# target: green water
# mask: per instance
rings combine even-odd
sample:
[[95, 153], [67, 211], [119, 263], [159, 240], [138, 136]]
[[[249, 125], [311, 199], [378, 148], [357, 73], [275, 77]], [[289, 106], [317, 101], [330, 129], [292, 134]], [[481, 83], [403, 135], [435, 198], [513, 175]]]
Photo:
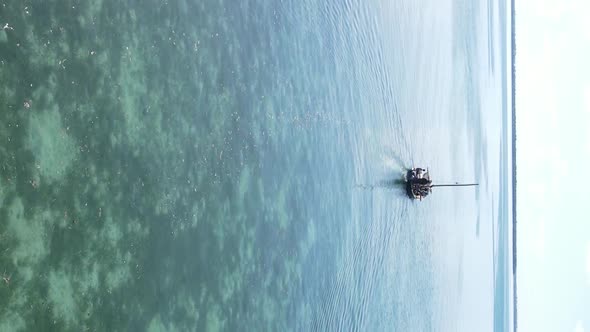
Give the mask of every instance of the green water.
[[[0, 267], [11, 280], [0, 288], [0, 330], [177, 330], [237, 330], [243, 327], [284, 328], [293, 305], [293, 284], [301, 282], [302, 264], [316, 240], [313, 225], [293, 201], [303, 196], [308, 178], [294, 178], [313, 153], [303, 148], [306, 139], [288, 140], [294, 135], [305, 134], [311, 120], [321, 124], [322, 112], [305, 117], [305, 106], [313, 103], [305, 92], [324, 85], [328, 79], [310, 84], [293, 76], [297, 68], [275, 53], [292, 52], [300, 57], [312, 54], [312, 43], [275, 42], [267, 29], [290, 22], [272, 22], [272, 4], [207, 2], [195, 3], [135, 3], [58, 1], [54, 2], [11, 2], [2, 7], [2, 18], [10, 23], [0, 34], [1, 79], [0, 152], [1, 249]], [[302, 39], [306, 31], [290, 31]], [[262, 177], [270, 171], [281, 175]], [[281, 158], [287, 145], [290, 153]]]

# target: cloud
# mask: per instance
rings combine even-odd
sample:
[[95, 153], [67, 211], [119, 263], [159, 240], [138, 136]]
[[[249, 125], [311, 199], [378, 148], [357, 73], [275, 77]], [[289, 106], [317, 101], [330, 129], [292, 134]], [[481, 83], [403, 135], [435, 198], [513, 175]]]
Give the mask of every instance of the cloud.
[[558, 20], [562, 18], [566, 9], [566, 3], [561, 1], [545, 0], [523, 0], [516, 2], [517, 6], [517, 9], [526, 9], [529, 13], [529, 15], [533, 15], [547, 20]]
[[546, 256], [546, 222], [538, 213], [528, 210], [523, 212], [522, 218], [527, 219], [527, 229], [526, 236], [523, 236], [522, 242], [522, 251], [527, 258], [532, 258], [538, 263], [544, 263]]
[[545, 234], [545, 222], [544, 220], [540, 220], [538, 224], [538, 228], [535, 233], [534, 248], [534, 250], [536, 254], [538, 259], [543, 260], [545, 256], [546, 237]]
[[[527, 15], [544, 21], [554, 23], [574, 20], [583, 24], [579, 27], [587, 26], [588, 22], [585, 18], [587, 13], [590, 8], [590, 3], [586, 0], [571, 0], [567, 1], [545, 0], [521, 0], [516, 3], [519, 15]], [[590, 35], [589, 30], [581, 30], [586, 36]]]
[[575, 329], [574, 327], [574, 332], [584, 332], [585, 330], [583, 326], [583, 324], [581, 320], [579, 320], [576, 324]]
[[590, 243], [589, 243], [587, 248], [586, 259], [586, 266], [587, 280], [590, 285]]
[[[584, 91], [584, 105], [587, 117], [590, 118], [590, 86], [587, 86]], [[586, 131], [586, 146], [589, 153], [590, 151], [590, 133]]]

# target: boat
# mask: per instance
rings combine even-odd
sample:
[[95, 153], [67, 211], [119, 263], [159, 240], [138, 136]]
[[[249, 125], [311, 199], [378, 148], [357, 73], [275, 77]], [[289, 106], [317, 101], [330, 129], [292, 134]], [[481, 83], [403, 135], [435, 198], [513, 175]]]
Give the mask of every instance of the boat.
[[406, 192], [410, 199], [414, 199], [421, 200], [427, 196], [432, 192], [432, 180], [430, 179], [430, 175], [427, 169], [421, 168], [412, 168], [407, 171], [406, 178]]
[[432, 192], [432, 187], [453, 187], [472, 186], [476, 186], [479, 184], [475, 183], [461, 184], [457, 183], [453, 184], [433, 184], [428, 170], [424, 168], [412, 168], [407, 171], [406, 176], [406, 192], [410, 199], [421, 200], [427, 196]]

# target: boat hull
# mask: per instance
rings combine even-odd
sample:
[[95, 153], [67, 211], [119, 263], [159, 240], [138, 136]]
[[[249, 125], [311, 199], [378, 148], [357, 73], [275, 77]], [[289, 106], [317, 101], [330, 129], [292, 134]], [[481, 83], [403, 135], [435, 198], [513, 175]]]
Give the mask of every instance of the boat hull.
[[409, 169], [406, 174], [406, 187], [405, 185], [406, 193], [410, 199], [418, 199], [420, 198], [413, 194], [412, 185], [417, 178], [416, 171], [413, 169]]
[[410, 199], [415, 199], [420, 200], [428, 195], [430, 191], [430, 187], [431, 181], [429, 175], [427, 171], [421, 174], [422, 176], [419, 175], [417, 169], [409, 169], [406, 174], [406, 193]]

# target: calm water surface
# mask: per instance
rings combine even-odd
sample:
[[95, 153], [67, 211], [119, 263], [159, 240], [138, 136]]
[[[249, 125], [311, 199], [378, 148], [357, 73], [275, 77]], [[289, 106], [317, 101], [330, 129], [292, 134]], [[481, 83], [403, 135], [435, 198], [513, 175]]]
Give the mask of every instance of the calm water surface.
[[[442, 1], [185, 1], [31, 1], [9, 1], [0, 6], [0, 149], [0, 268], [4, 281], [0, 285], [0, 331], [221, 331], [349, 330], [368, 331], [506, 331], [509, 321], [510, 184], [509, 117], [506, 99], [506, 7], [504, 2]], [[478, 181], [479, 188], [438, 189], [422, 203], [408, 200], [399, 184], [407, 167], [428, 166], [436, 182]]]

